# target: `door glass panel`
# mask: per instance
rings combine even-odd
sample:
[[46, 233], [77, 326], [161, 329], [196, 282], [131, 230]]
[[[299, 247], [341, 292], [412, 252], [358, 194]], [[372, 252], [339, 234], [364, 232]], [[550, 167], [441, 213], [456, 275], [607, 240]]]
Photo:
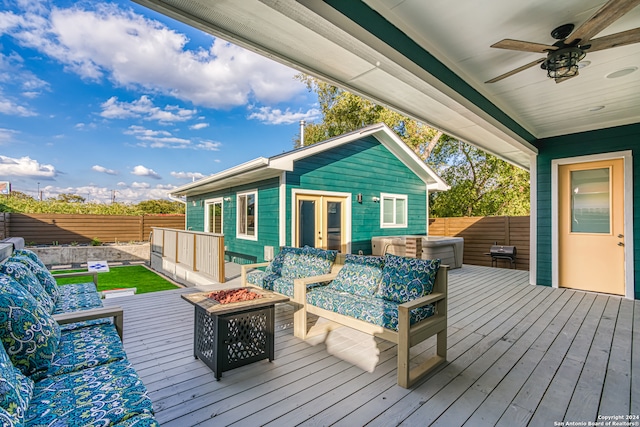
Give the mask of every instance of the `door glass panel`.
[[223, 234], [222, 227], [222, 203], [214, 203], [208, 204], [209, 212], [209, 224], [208, 231], [212, 233]]
[[576, 233], [610, 233], [610, 226], [611, 222], [610, 213], [610, 172], [609, 168], [576, 171], [571, 171], [571, 232]]
[[341, 250], [342, 235], [342, 227], [341, 202], [327, 202], [327, 249], [332, 250]]
[[313, 247], [315, 247], [315, 236], [316, 232], [315, 227], [316, 222], [315, 213], [315, 201], [303, 200], [299, 200], [299, 208], [298, 233], [299, 239], [298, 246], [302, 247], [306, 245]]

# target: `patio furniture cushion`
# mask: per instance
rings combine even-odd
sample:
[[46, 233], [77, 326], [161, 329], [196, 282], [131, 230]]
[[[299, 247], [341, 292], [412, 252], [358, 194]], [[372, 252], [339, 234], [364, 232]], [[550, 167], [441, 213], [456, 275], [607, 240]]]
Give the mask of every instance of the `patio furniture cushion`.
[[160, 424], [154, 419], [152, 415], [148, 414], [141, 414], [127, 419], [124, 421], [112, 425], [112, 427], [159, 427]]
[[36, 262], [26, 256], [16, 256], [14, 255], [7, 260], [10, 261], [17, 261], [26, 265], [36, 276], [44, 288], [49, 294], [54, 302], [57, 302], [59, 294], [57, 283], [52, 274], [45, 268], [41, 266]]
[[86, 309], [102, 307], [102, 302], [100, 296], [97, 292], [92, 293], [86, 293], [68, 294], [63, 297], [65, 298], [60, 297], [57, 302], [54, 310], [54, 314], [65, 313]]
[[22, 425], [32, 394], [34, 385], [33, 381], [22, 374], [12, 363], [3, 346], [0, 344], [0, 425], [7, 426]]
[[145, 388], [129, 361], [123, 360], [58, 376], [48, 377], [36, 383], [31, 401], [25, 417], [27, 426], [77, 426], [81, 425], [108, 426], [138, 415], [152, 414], [152, 405]]
[[331, 268], [336, 258], [337, 251], [333, 250], [324, 250], [306, 246], [300, 251], [295, 251], [285, 254], [285, 256], [282, 268], [281, 276], [287, 278], [295, 279], [326, 274], [331, 273]]
[[384, 268], [382, 274], [382, 280], [376, 296], [383, 299], [399, 303], [402, 303], [431, 294], [438, 269], [440, 265], [440, 259], [430, 260], [425, 260], [413, 258], [407, 258], [389, 254], [386, 254]]
[[54, 309], [55, 303], [36, 277], [27, 266], [19, 262], [6, 262], [0, 265], [0, 272], [11, 277], [21, 285], [44, 307], [47, 312], [52, 313]]
[[247, 282], [256, 286], [260, 287], [264, 289], [274, 291], [274, 281], [280, 277], [278, 274], [268, 272], [259, 270], [255, 270], [248, 273], [246, 277]]
[[265, 269], [265, 273], [274, 273], [277, 275], [281, 275], [284, 262], [286, 255], [292, 253], [290, 254], [302, 253], [302, 248], [291, 247], [285, 246], [280, 251], [269, 264]]
[[57, 351], [52, 361], [51, 366], [47, 373], [47, 376], [59, 375], [126, 359], [126, 354], [116, 328], [111, 323], [82, 328], [75, 330], [62, 332]]
[[338, 291], [342, 291], [361, 296], [372, 296], [378, 288], [382, 277], [382, 273], [384, 265], [384, 257], [378, 256], [366, 256], [347, 254], [344, 265], [339, 271], [336, 277], [328, 286]]
[[60, 329], [57, 323], [53, 318], [35, 299], [32, 295], [11, 278], [7, 276], [0, 276], [0, 338], [13, 364], [25, 375], [35, 380], [42, 377], [49, 368], [60, 338]]
[[93, 293], [98, 292], [96, 286], [93, 282], [85, 282], [83, 283], [76, 283], [72, 284], [58, 285], [58, 290], [61, 298], [65, 299], [64, 298], [65, 295], [77, 294], [88, 293]]
[[[328, 286], [313, 289], [307, 293], [307, 302], [311, 305], [351, 317], [385, 328], [398, 331], [398, 303], [380, 298], [367, 297], [356, 295], [346, 292], [335, 290]], [[432, 305], [427, 305], [410, 311], [410, 325], [432, 316], [435, 312], [435, 307]]]
[[29, 258], [35, 262], [43, 268], [46, 268], [45, 264], [42, 262], [35, 252], [32, 251], [27, 249], [16, 249], [13, 253], [14, 256], [25, 256]]
[[[272, 290], [283, 295], [293, 298], [294, 296], [294, 283], [293, 279], [281, 277], [278, 277], [273, 283], [273, 288]], [[311, 289], [316, 287], [325, 285], [327, 283], [313, 283], [311, 284], [307, 284], [307, 289]]]

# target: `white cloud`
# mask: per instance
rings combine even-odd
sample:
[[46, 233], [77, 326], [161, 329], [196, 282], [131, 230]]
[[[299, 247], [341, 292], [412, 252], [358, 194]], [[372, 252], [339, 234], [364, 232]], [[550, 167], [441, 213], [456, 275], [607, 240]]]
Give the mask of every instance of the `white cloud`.
[[[321, 117], [321, 112], [317, 109], [311, 109], [305, 112], [300, 111], [296, 112], [292, 112], [288, 107], [285, 111], [264, 106], [266, 107], [260, 107], [255, 111], [251, 112], [248, 116], [248, 119], [254, 119], [266, 124], [278, 125], [283, 124], [290, 124], [299, 122], [301, 120], [313, 121]], [[249, 112], [253, 110], [253, 108], [249, 108]]]
[[99, 165], [94, 165], [93, 167], [92, 165], [92, 170], [110, 175], [117, 175], [118, 173], [117, 171], [110, 169], [104, 167]]
[[146, 168], [146, 167], [142, 165], [138, 165], [133, 168], [132, 174], [138, 176], [144, 176], [149, 177], [155, 179], [161, 179], [161, 176], [152, 169]]
[[56, 170], [54, 166], [49, 164], [42, 164], [37, 161], [27, 156], [18, 158], [13, 158], [0, 155], [0, 176], [21, 177], [27, 177], [36, 178], [44, 180], [53, 180], [60, 172]]
[[10, 115], [25, 117], [35, 116], [38, 114], [30, 109], [22, 105], [18, 104], [12, 100], [6, 97], [0, 92], [0, 113]]
[[20, 132], [15, 130], [4, 128], [0, 128], [0, 144], [3, 144], [8, 143], [13, 141], [15, 135]]
[[145, 200], [158, 199], [168, 199], [168, 194], [176, 186], [165, 186], [153, 188], [148, 187], [134, 188], [133, 184], [129, 186], [123, 182], [120, 182], [118, 191], [111, 188], [93, 185], [74, 187], [62, 187], [50, 186], [42, 187], [43, 195], [46, 198], [51, 198], [63, 193], [76, 194], [85, 198], [87, 202], [95, 202], [109, 204], [115, 194], [115, 202], [134, 204]]
[[222, 144], [219, 142], [204, 140], [195, 144], [194, 148], [203, 150], [212, 151], [219, 151], [220, 147]]
[[175, 178], [180, 179], [186, 179], [195, 180], [204, 178], [205, 176], [204, 174], [197, 172], [175, 172], [173, 170], [170, 174]]
[[222, 143], [213, 141], [196, 139], [195, 142], [191, 140], [174, 136], [169, 131], [163, 130], [154, 130], [146, 128], [142, 126], [132, 125], [123, 133], [134, 136], [139, 141], [138, 145], [142, 147], [157, 148], [190, 149], [210, 151], [218, 151]]
[[131, 188], [138, 189], [146, 189], [150, 187], [150, 184], [142, 182], [134, 182], [131, 184]]
[[[261, 103], [274, 103], [288, 100], [304, 91], [304, 85], [294, 80], [295, 71], [251, 52], [217, 39], [207, 48], [187, 49], [188, 38], [158, 22], [144, 17], [127, 8], [120, 8], [115, 4], [78, 3], [71, 8], [55, 8], [45, 11], [42, 3], [22, 15], [6, 12], [0, 14], [0, 32], [7, 32], [20, 44], [34, 49], [59, 61], [70, 71], [90, 80], [109, 79], [119, 86], [136, 88], [170, 95], [197, 105], [215, 108], [226, 108], [242, 105], [254, 100]], [[94, 9], [86, 10], [90, 4]]]
[[190, 110], [168, 105], [163, 108], [155, 106], [151, 100], [146, 96], [141, 96], [140, 99], [130, 102], [119, 102], [115, 96], [107, 100], [101, 105], [102, 109], [101, 116], [105, 118], [116, 119], [141, 118], [145, 120], [154, 120], [164, 124], [186, 121], [192, 119], [197, 112], [196, 110]]
[[188, 127], [193, 130], [198, 130], [203, 129], [210, 126], [209, 125], [208, 123], [198, 123]]

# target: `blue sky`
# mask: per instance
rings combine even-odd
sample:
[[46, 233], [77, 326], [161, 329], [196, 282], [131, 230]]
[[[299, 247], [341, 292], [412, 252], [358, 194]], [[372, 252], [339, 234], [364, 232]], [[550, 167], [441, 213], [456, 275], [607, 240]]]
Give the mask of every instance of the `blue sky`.
[[172, 188], [261, 156], [271, 156], [291, 149], [298, 134], [300, 120], [318, 121], [317, 98], [293, 77], [298, 72], [151, 11], [132, 2], [0, 0], [0, 176], [0, 181], [10, 181], [14, 190], [36, 196], [39, 187], [45, 199], [61, 193], [78, 194], [90, 201], [110, 202], [114, 189], [116, 201], [132, 203], [148, 199], [164, 198]]

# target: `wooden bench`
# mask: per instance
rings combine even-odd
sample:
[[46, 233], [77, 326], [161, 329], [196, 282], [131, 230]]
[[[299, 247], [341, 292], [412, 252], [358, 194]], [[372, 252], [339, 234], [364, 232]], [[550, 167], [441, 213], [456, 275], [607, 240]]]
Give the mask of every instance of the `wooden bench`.
[[[400, 387], [409, 388], [417, 381], [425, 376], [442, 363], [446, 361], [447, 343], [447, 303], [448, 265], [441, 265], [437, 273], [432, 293], [426, 296], [398, 305], [398, 330], [389, 329], [329, 310], [317, 307], [307, 302], [307, 284], [332, 281], [338, 274], [334, 272], [330, 274], [294, 280], [294, 296], [292, 300], [298, 307], [294, 314], [294, 335], [302, 339], [328, 332], [337, 327], [344, 326], [352, 328], [397, 344], [397, 382]], [[435, 335], [438, 337], [434, 355], [414, 368], [410, 368], [410, 348]], [[435, 304], [435, 314], [410, 326], [410, 311], [430, 304]], [[309, 330], [307, 326], [307, 316], [308, 312], [331, 321], [321, 325], [316, 325]]]

